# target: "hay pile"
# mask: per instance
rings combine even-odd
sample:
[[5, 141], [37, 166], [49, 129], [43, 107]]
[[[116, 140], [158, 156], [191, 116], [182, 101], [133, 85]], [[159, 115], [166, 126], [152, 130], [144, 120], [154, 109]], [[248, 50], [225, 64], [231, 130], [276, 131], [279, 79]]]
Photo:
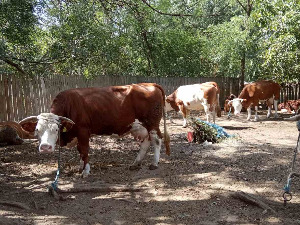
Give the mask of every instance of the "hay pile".
[[219, 142], [224, 139], [232, 136], [225, 132], [223, 127], [218, 126], [218, 125], [203, 121], [198, 118], [190, 118], [189, 126], [194, 129], [193, 130], [193, 142], [201, 143], [205, 142], [205, 141], [214, 143]]

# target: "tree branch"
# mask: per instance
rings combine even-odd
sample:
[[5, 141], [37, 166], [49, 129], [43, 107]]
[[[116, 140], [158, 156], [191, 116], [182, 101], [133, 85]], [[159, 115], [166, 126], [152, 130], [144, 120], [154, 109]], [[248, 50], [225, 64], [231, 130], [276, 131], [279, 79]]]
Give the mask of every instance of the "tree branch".
[[146, 5], [154, 11], [162, 15], [175, 16], [183, 17], [184, 16], [195, 16], [191, 14], [172, 13], [161, 12], [161, 11], [156, 9], [149, 4], [146, 0], [142, 0]]
[[62, 58], [62, 59], [55, 61], [51, 61], [53, 62], [45, 60], [43, 61], [29, 61], [25, 59], [21, 59], [14, 57], [12, 57], [12, 59], [23, 62], [30, 64], [53, 64], [57, 63], [64, 62], [66, 58]]
[[248, 12], [248, 11], [246, 7], [238, 0], [236, 0], [239, 4], [244, 10], [247, 14]]
[[1, 57], [0, 59], [7, 63], [8, 64], [13, 67], [19, 72], [22, 74], [27, 76], [28, 74], [20, 67], [21, 66], [17, 64], [10, 60], [6, 58]]
[[[142, 0], [142, 2], [143, 2], [150, 8], [154, 11], [162, 15], [172, 16], [185, 17], [199, 17], [204, 18], [209, 17], [220, 16], [220, 14], [216, 13], [217, 14], [213, 14], [201, 16], [196, 16], [192, 14], [188, 14], [176, 13], [169, 13], [163, 12], [155, 8], [149, 4], [146, 0]], [[222, 9], [224, 9], [229, 5], [227, 5]]]

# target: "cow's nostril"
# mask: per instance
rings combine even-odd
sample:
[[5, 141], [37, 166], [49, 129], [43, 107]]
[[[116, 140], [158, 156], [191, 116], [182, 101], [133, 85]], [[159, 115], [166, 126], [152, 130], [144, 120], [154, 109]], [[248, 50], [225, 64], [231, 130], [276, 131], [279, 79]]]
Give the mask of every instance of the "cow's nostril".
[[52, 146], [47, 144], [42, 144], [40, 147], [40, 152], [48, 152], [52, 150]]

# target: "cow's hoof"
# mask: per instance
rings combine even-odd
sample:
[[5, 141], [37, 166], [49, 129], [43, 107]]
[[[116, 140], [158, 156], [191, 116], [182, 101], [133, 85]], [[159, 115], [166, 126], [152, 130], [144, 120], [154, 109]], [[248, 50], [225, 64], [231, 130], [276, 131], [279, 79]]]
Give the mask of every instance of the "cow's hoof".
[[129, 170], [137, 170], [141, 169], [141, 165], [139, 164], [137, 165], [133, 165], [129, 166]]
[[90, 173], [86, 173], [83, 169], [83, 173], [82, 171], [81, 176], [83, 178], [87, 178], [88, 177]]
[[151, 164], [149, 167], [150, 170], [154, 170], [158, 168], [158, 166], [154, 165]]

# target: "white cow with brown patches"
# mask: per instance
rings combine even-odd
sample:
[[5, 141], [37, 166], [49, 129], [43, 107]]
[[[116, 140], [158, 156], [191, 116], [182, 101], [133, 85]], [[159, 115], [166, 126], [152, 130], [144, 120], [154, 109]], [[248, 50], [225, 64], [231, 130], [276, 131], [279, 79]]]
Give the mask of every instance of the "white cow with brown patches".
[[219, 109], [220, 109], [219, 104], [219, 88], [215, 82], [205, 82], [207, 83], [189, 85], [181, 86], [166, 98], [166, 100], [171, 106], [175, 111], [180, 111], [183, 115], [184, 122], [183, 127], [187, 127], [187, 121], [186, 119], [189, 115], [191, 110], [204, 110], [206, 114], [206, 118], [209, 123], [212, 117], [215, 124], [215, 119], [216, 109], [218, 109], [218, 116], [220, 116]]

